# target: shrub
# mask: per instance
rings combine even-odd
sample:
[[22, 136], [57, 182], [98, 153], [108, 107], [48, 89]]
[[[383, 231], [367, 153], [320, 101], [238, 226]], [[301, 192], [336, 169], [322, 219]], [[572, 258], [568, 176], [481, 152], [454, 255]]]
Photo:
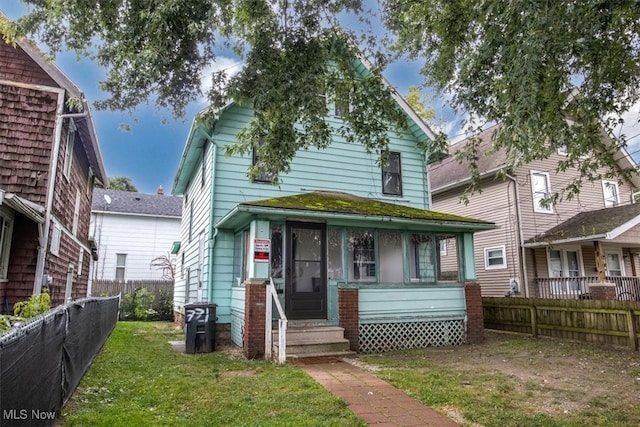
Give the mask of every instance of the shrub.
[[120, 318], [123, 320], [156, 320], [157, 312], [154, 308], [154, 301], [155, 297], [145, 288], [140, 288], [135, 290], [135, 292], [125, 295], [120, 307]]
[[29, 300], [17, 302], [14, 306], [14, 315], [23, 318], [31, 318], [47, 312], [51, 309], [51, 300], [48, 293], [42, 293], [40, 294], [33, 294], [29, 299]]
[[160, 291], [160, 292], [156, 302], [153, 307], [157, 314], [155, 320], [168, 321], [173, 321], [173, 299], [171, 294], [165, 290]]

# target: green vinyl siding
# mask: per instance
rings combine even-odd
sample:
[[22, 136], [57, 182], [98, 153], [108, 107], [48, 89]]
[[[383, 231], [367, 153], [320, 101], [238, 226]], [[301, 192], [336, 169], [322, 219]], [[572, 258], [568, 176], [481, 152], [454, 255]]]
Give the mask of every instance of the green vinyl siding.
[[402, 321], [435, 320], [445, 320], [459, 318], [464, 318], [466, 311], [464, 289], [463, 285], [436, 285], [438, 286], [418, 287], [369, 288], [361, 285], [358, 290], [360, 323], [372, 323]]

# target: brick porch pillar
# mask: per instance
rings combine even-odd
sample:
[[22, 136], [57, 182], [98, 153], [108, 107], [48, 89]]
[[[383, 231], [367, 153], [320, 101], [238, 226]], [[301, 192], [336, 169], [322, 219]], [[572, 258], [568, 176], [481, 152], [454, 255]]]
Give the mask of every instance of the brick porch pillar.
[[243, 342], [243, 354], [249, 359], [263, 358], [265, 346], [265, 316], [266, 307], [265, 303], [266, 297], [266, 283], [264, 280], [250, 279], [245, 282], [245, 312]]
[[605, 283], [594, 283], [589, 285], [589, 291], [593, 300], [617, 300], [616, 291], [616, 287], [614, 283]]
[[467, 327], [466, 344], [476, 344], [484, 341], [484, 332], [483, 309], [480, 284], [476, 282], [465, 282], [465, 295], [467, 314]]
[[339, 288], [338, 293], [339, 325], [345, 329], [345, 338], [350, 342], [350, 350], [355, 351], [359, 351], [359, 306], [358, 289], [347, 289]]

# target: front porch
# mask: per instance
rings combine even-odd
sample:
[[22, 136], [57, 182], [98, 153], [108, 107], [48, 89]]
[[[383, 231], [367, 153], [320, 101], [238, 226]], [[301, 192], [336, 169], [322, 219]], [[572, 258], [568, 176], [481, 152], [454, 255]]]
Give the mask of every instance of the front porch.
[[[597, 276], [585, 276], [581, 277], [569, 277], [535, 278], [535, 288], [532, 297], [536, 298], [555, 299], [592, 299], [590, 285], [603, 283]], [[640, 301], [640, 277], [624, 276], [605, 276], [604, 283], [611, 283], [615, 285], [616, 298], [619, 300], [636, 301]]]

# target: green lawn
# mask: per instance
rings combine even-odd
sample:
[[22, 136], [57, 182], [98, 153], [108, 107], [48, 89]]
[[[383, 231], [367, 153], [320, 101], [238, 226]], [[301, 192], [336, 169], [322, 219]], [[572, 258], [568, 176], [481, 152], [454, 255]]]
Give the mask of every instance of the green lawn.
[[169, 323], [119, 322], [111, 336], [87, 373], [75, 393], [62, 411], [59, 424], [66, 426], [145, 426], [150, 425], [183, 426], [364, 426], [362, 422], [349, 411], [343, 401], [333, 396], [296, 366], [289, 364], [282, 366], [262, 361], [247, 361], [242, 356], [224, 352], [191, 355], [181, 354], [172, 349], [168, 341], [182, 339], [182, 331]]

